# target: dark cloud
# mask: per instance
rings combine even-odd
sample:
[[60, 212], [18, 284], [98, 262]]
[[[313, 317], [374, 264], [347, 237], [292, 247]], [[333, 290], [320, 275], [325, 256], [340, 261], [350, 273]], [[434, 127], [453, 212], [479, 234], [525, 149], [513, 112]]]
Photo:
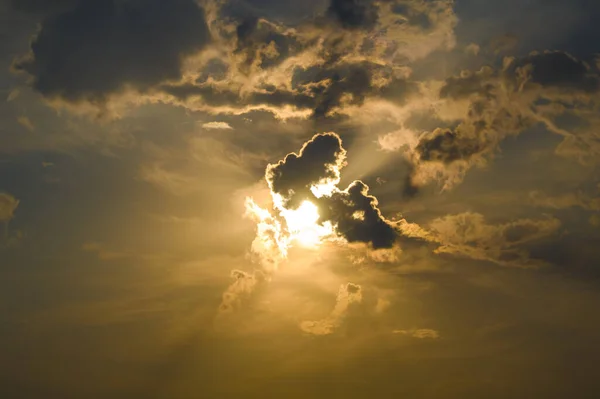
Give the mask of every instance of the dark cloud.
[[356, 284], [350, 283], [349, 282], [346, 286], [346, 291], [350, 294], [355, 294], [360, 292], [361, 290], [361, 286]]
[[[452, 100], [466, 100], [468, 105], [466, 113], [456, 115], [456, 120], [451, 122], [452, 129], [437, 129], [420, 137], [411, 158], [415, 165], [406, 185], [410, 188], [431, 180], [443, 180], [445, 189], [462, 180], [466, 171], [474, 165], [483, 165], [494, 155], [500, 142], [510, 135], [514, 136], [537, 126], [566, 137], [559, 150], [570, 156], [577, 156], [580, 160], [591, 159], [596, 147], [594, 133], [589, 130], [577, 133], [574, 122], [564, 123], [570, 110], [579, 115], [575, 119], [580, 127], [585, 125], [585, 118], [593, 118], [597, 95], [600, 91], [600, 78], [596, 66], [560, 51], [533, 52], [525, 57], [505, 58], [502, 70], [486, 66], [476, 71], [462, 71], [460, 75], [447, 78], [439, 93], [440, 98], [452, 107]], [[429, 163], [438, 162], [448, 166], [458, 161], [464, 161], [444, 169]]]
[[344, 28], [349, 29], [365, 28], [366, 29], [372, 28], [377, 22], [378, 18], [378, 10], [374, 0], [331, 0], [327, 13], [338, 21]]
[[207, 82], [208, 79], [212, 79], [214, 81], [219, 81], [224, 80], [226, 76], [229, 69], [228, 65], [219, 58], [211, 58], [206, 64], [203, 68], [200, 75], [196, 81], [196, 83], [201, 84]]
[[[237, 26], [236, 31], [237, 43], [235, 51], [239, 54], [243, 54], [244, 58], [243, 65], [248, 67], [254, 64], [261, 69], [269, 68], [277, 65], [292, 55], [303, 49], [304, 47], [291, 31], [285, 33], [279, 32], [277, 26], [271, 23], [255, 17], [246, 17]], [[246, 67], [245, 71], [248, 72]]]
[[449, 129], [436, 129], [435, 131], [422, 138], [416, 148], [416, 150], [422, 161], [435, 161], [447, 164], [459, 160], [467, 160], [474, 155], [482, 152], [490, 147], [480, 139], [460, 136], [460, 134]]
[[534, 236], [539, 233], [541, 227], [539, 225], [532, 223], [527, 224], [523, 223], [521, 224], [516, 224], [509, 226], [505, 229], [503, 233], [505, 240], [509, 243], [517, 243], [526, 240], [529, 236]]
[[547, 51], [543, 52], [535, 52], [523, 57], [506, 59], [506, 65], [502, 71], [497, 71], [487, 65], [476, 72], [465, 70], [460, 75], [447, 78], [440, 91], [440, 98], [461, 99], [476, 96], [488, 100], [497, 98], [502, 90], [517, 91], [521, 89], [547, 89], [558, 88], [564, 91], [593, 93], [600, 90], [600, 79], [597, 69], [565, 52], [557, 51]]
[[[201, 81], [209, 76], [203, 74], [203, 76], [197, 84], [173, 85], [161, 85], [160, 90], [182, 101], [187, 101], [195, 97], [200, 97], [204, 105], [214, 108], [226, 107], [228, 112], [233, 108], [242, 109], [248, 107], [275, 107], [292, 106], [301, 109], [312, 109], [315, 103], [314, 98], [306, 94], [294, 92], [288, 90], [269, 87], [263, 87], [262, 90], [246, 94], [242, 94], [238, 91], [224, 89], [220, 89], [212, 85], [207, 81]], [[222, 74], [217, 74], [217, 78], [222, 77]], [[210, 76], [216, 80], [214, 75]]]
[[238, 17], [243, 17], [249, 15], [259, 15], [270, 20], [281, 22], [292, 25], [298, 24], [314, 18], [314, 15], [323, 13], [327, 7], [326, 1], [320, 0], [286, 1], [279, 0], [228, 0], [222, 7], [222, 13]]
[[392, 10], [393, 13], [401, 15], [406, 19], [406, 23], [411, 25], [418, 26], [425, 30], [429, 29], [432, 25], [431, 18], [427, 14], [412, 7], [410, 3], [399, 3], [393, 5]]
[[258, 26], [259, 20], [257, 17], [248, 17], [243, 20], [236, 28], [236, 32], [238, 43], [243, 43], [247, 41], [252, 37], [252, 33], [256, 31]]
[[488, 97], [492, 96], [495, 89], [495, 84], [488, 79], [494, 75], [494, 71], [489, 67], [485, 67], [474, 73], [470, 71], [464, 71], [458, 76], [454, 76], [447, 78], [444, 84], [440, 90], [440, 98], [446, 98], [457, 99], [466, 98], [472, 95], [478, 95], [484, 97]]
[[590, 66], [586, 63], [574, 57], [567, 53], [558, 51], [548, 51], [544, 52], [536, 52], [517, 60], [511, 64], [507, 71], [509, 75], [517, 75], [520, 73], [525, 75], [529, 82], [538, 84], [544, 87], [551, 87], [575, 90], [591, 93], [600, 90], [600, 80], [597, 73], [591, 70]]
[[[380, 65], [368, 62], [359, 63], [343, 63], [328, 67], [316, 67], [305, 69], [299, 68], [295, 70], [292, 79], [292, 87], [301, 92], [305, 93], [314, 99], [313, 111], [315, 119], [320, 119], [330, 116], [334, 109], [342, 105], [342, 98], [350, 105], [361, 105], [367, 96], [378, 97], [395, 103], [402, 104], [406, 102], [408, 96], [418, 90], [415, 82], [402, 78], [393, 77], [391, 71]], [[373, 85], [373, 78], [376, 73], [389, 78], [384, 85], [377, 87]], [[320, 85], [316, 83], [325, 83]]]
[[59, 97], [71, 102], [86, 100], [101, 102], [111, 93], [117, 92], [127, 86], [143, 91], [167, 80], [178, 80], [181, 76], [181, 68], [184, 57], [200, 51], [210, 40], [203, 9], [193, 0], [174, 0], [170, 1], [154, 0], [82, 0], [64, 12], [46, 17], [42, 22], [40, 30], [32, 42], [30, 57], [15, 62], [15, 69], [32, 74], [34, 88], [47, 97]]
[[419, 192], [419, 185], [415, 183], [414, 178], [415, 170], [415, 166], [411, 164], [408, 165], [408, 170], [403, 180], [402, 193], [403, 198], [412, 198], [416, 197]]
[[317, 94], [316, 99], [316, 106], [314, 110], [314, 114], [316, 118], [326, 117], [333, 108], [340, 105], [343, 94], [351, 94], [351, 103], [360, 104], [364, 101], [365, 94], [371, 89], [371, 76], [368, 70], [356, 65], [350, 65], [346, 68], [341, 68], [331, 72], [331, 84], [326, 87], [323, 91]]
[[[415, 82], [402, 78], [391, 78], [382, 86], [378, 87], [372, 86], [373, 64], [346, 64], [329, 68], [296, 69], [292, 80], [292, 90], [265, 85], [252, 92], [242, 94], [238, 91], [217, 88], [207, 83], [208, 74], [204, 72], [198, 84], [172, 85], [161, 85], [161, 90], [183, 101], [199, 95], [207, 106], [213, 107], [226, 106], [240, 108], [251, 106], [257, 107], [261, 106], [276, 107], [290, 106], [300, 109], [313, 111], [311, 117], [317, 120], [331, 119], [337, 116], [339, 109], [346, 105], [361, 105], [367, 97], [380, 98], [398, 104], [404, 104], [410, 96], [418, 91], [418, 87]], [[223, 72], [218, 71], [215, 80], [223, 76]]]
[[346, 190], [333, 193], [331, 197], [322, 197], [317, 202], [319, 206], [321, 221], [331, 221], [336, 227], [336, 232], [350, 242], [359, 242], [371, 244], [374, 249], [389, 248], [393, 246], [398, 237], [398, 232], [382, 215], [377, 206], [378, 202], [376, 198], [368, 194], [369, 187], [361, 181], [354, 181]]
[[346, 151], [342, 147], [341, 139], [334, 132], [316, 135], [304, 145], [298, 154], [290, 153], [281, 161], [267, 167], [266, 178], [273, 193], [281, 195], [286, 208], [296, 208], [305, 200], [315, 198], [309, 188], [324, 179], [336, 179], [336, 166], [344, 160]]

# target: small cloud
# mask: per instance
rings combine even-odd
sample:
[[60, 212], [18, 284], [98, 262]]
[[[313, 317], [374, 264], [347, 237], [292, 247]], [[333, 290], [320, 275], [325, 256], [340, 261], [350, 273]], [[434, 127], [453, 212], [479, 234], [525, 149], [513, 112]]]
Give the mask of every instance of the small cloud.
[[474, 43], [471, 43], [465, 47], [465, 53], [473, 55], [478, 55], [480, 51], [480, 46]]
[[437, 339], [441, 337], [438, 331], [431, 329], [413, 329], [411, 330], [394, 330], [392, 334], [398, 334], [408, 336], [413, 338], [422, 339]]
[[0, 222], [8, 222], [14, 217], [14, 213], [17, 208], [19, 204], [19, 200], [18, 200], [13, 196], [7, 193], [0, 193]]
[[231, 270], [231, 277], [235, 280], [226, 290], [223, 294], [221, 303], [219, 307], [219, 311], [221, 314], [226, 313], [231, 313], [240, 308], [244, 299], [252, 294], [258, 285], [268, 280], [267, 277], [262, 271], [255, 271], [252, 273], [248, 273], [241, 270]]
[[21, 125], [30, 131], [34, 131], [35, 130], [35, 126], [34, 125], [28, 117], [24, 116], [20, 116], [17, 120], [20, 125]]
[[19, 96], [20, 92], [20, 90], [19, 89], [15, 89], [11, 91], [7, 97], [6, 101], [9, 102], [10, 102], [14, 100]]
[[216, 130], [229, 130], [233, 129], [229, 124], [225, 122], [221, 122], [213, 121], [214, 122], [210, 122], [202, 124], [203, 129]]
[[43, 161], [41, 164], [43, 168], [46, 168], [55, 166], [56, 165], [52, 162], [49, 162]]

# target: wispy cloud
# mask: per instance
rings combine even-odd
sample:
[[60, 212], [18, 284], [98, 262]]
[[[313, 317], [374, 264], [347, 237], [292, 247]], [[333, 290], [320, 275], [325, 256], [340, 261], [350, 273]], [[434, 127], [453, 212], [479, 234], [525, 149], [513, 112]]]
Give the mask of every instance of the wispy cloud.
[[35, 130], [35, 126], [31, 120], [27, 117], [25, 116], [21, 116], [17, 118], [18, 123], [25, 128], [30, 131], [34, 131]]
[[413, 338], [422, 339], [437, 339], [441, 337], [438, 331], [431, 329], [413, 329], [411, 330], [393, 330], [393, 334], [405, 335]]

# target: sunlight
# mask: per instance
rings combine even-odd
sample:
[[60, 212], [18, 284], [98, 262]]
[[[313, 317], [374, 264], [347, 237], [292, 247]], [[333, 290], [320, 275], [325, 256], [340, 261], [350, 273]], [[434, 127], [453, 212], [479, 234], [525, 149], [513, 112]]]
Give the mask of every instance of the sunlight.
[[304, 201], [298, 209], [292, 210], [285, 209], [281, 213], [286, 222], [288, 231], [289, 231], [291, 240], [294, 240], [304, 247], [314, 247], [318, 246], [323, 238], [332, 234], [333, 230], [331, 223], [327, 222], [321, 225], [317, 223], [319, 219], [318, 207], [309, 201]]
[[309, 201], [304, 201], [298, 209], [292, 210], [284, 208], [281, 204], [283, 199], [277, 195], [272, 195], [278, 215], [273, 214], [267, 210], [257, 205], [251, 197], [246, 198], [246, 216], [251, 217], [257, 224], [256, 236], [252, 244], [252, 252], [259, 255], [262, 266], [271, 272], [278, 269], [280, 263], [287, 258], [289, 248], [295, 243], [304, 248], [317, 248], [326, 239], [331, 239], [334, 235], [334, 227], [331, 222], [327, 221], [320, 224], [318, 208], [315, 204]]

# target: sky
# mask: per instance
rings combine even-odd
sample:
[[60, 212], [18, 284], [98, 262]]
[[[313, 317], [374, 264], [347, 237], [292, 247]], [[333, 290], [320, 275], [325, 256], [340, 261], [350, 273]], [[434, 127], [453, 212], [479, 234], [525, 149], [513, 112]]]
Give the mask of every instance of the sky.
[[539, 399], [596, 398], [600, 385], [596, 372], [600, 354], [600, 26], [600, 2], [585, 0], [0, 0], [0, 398], [84, 398], [88, 399], [283, 398]]

